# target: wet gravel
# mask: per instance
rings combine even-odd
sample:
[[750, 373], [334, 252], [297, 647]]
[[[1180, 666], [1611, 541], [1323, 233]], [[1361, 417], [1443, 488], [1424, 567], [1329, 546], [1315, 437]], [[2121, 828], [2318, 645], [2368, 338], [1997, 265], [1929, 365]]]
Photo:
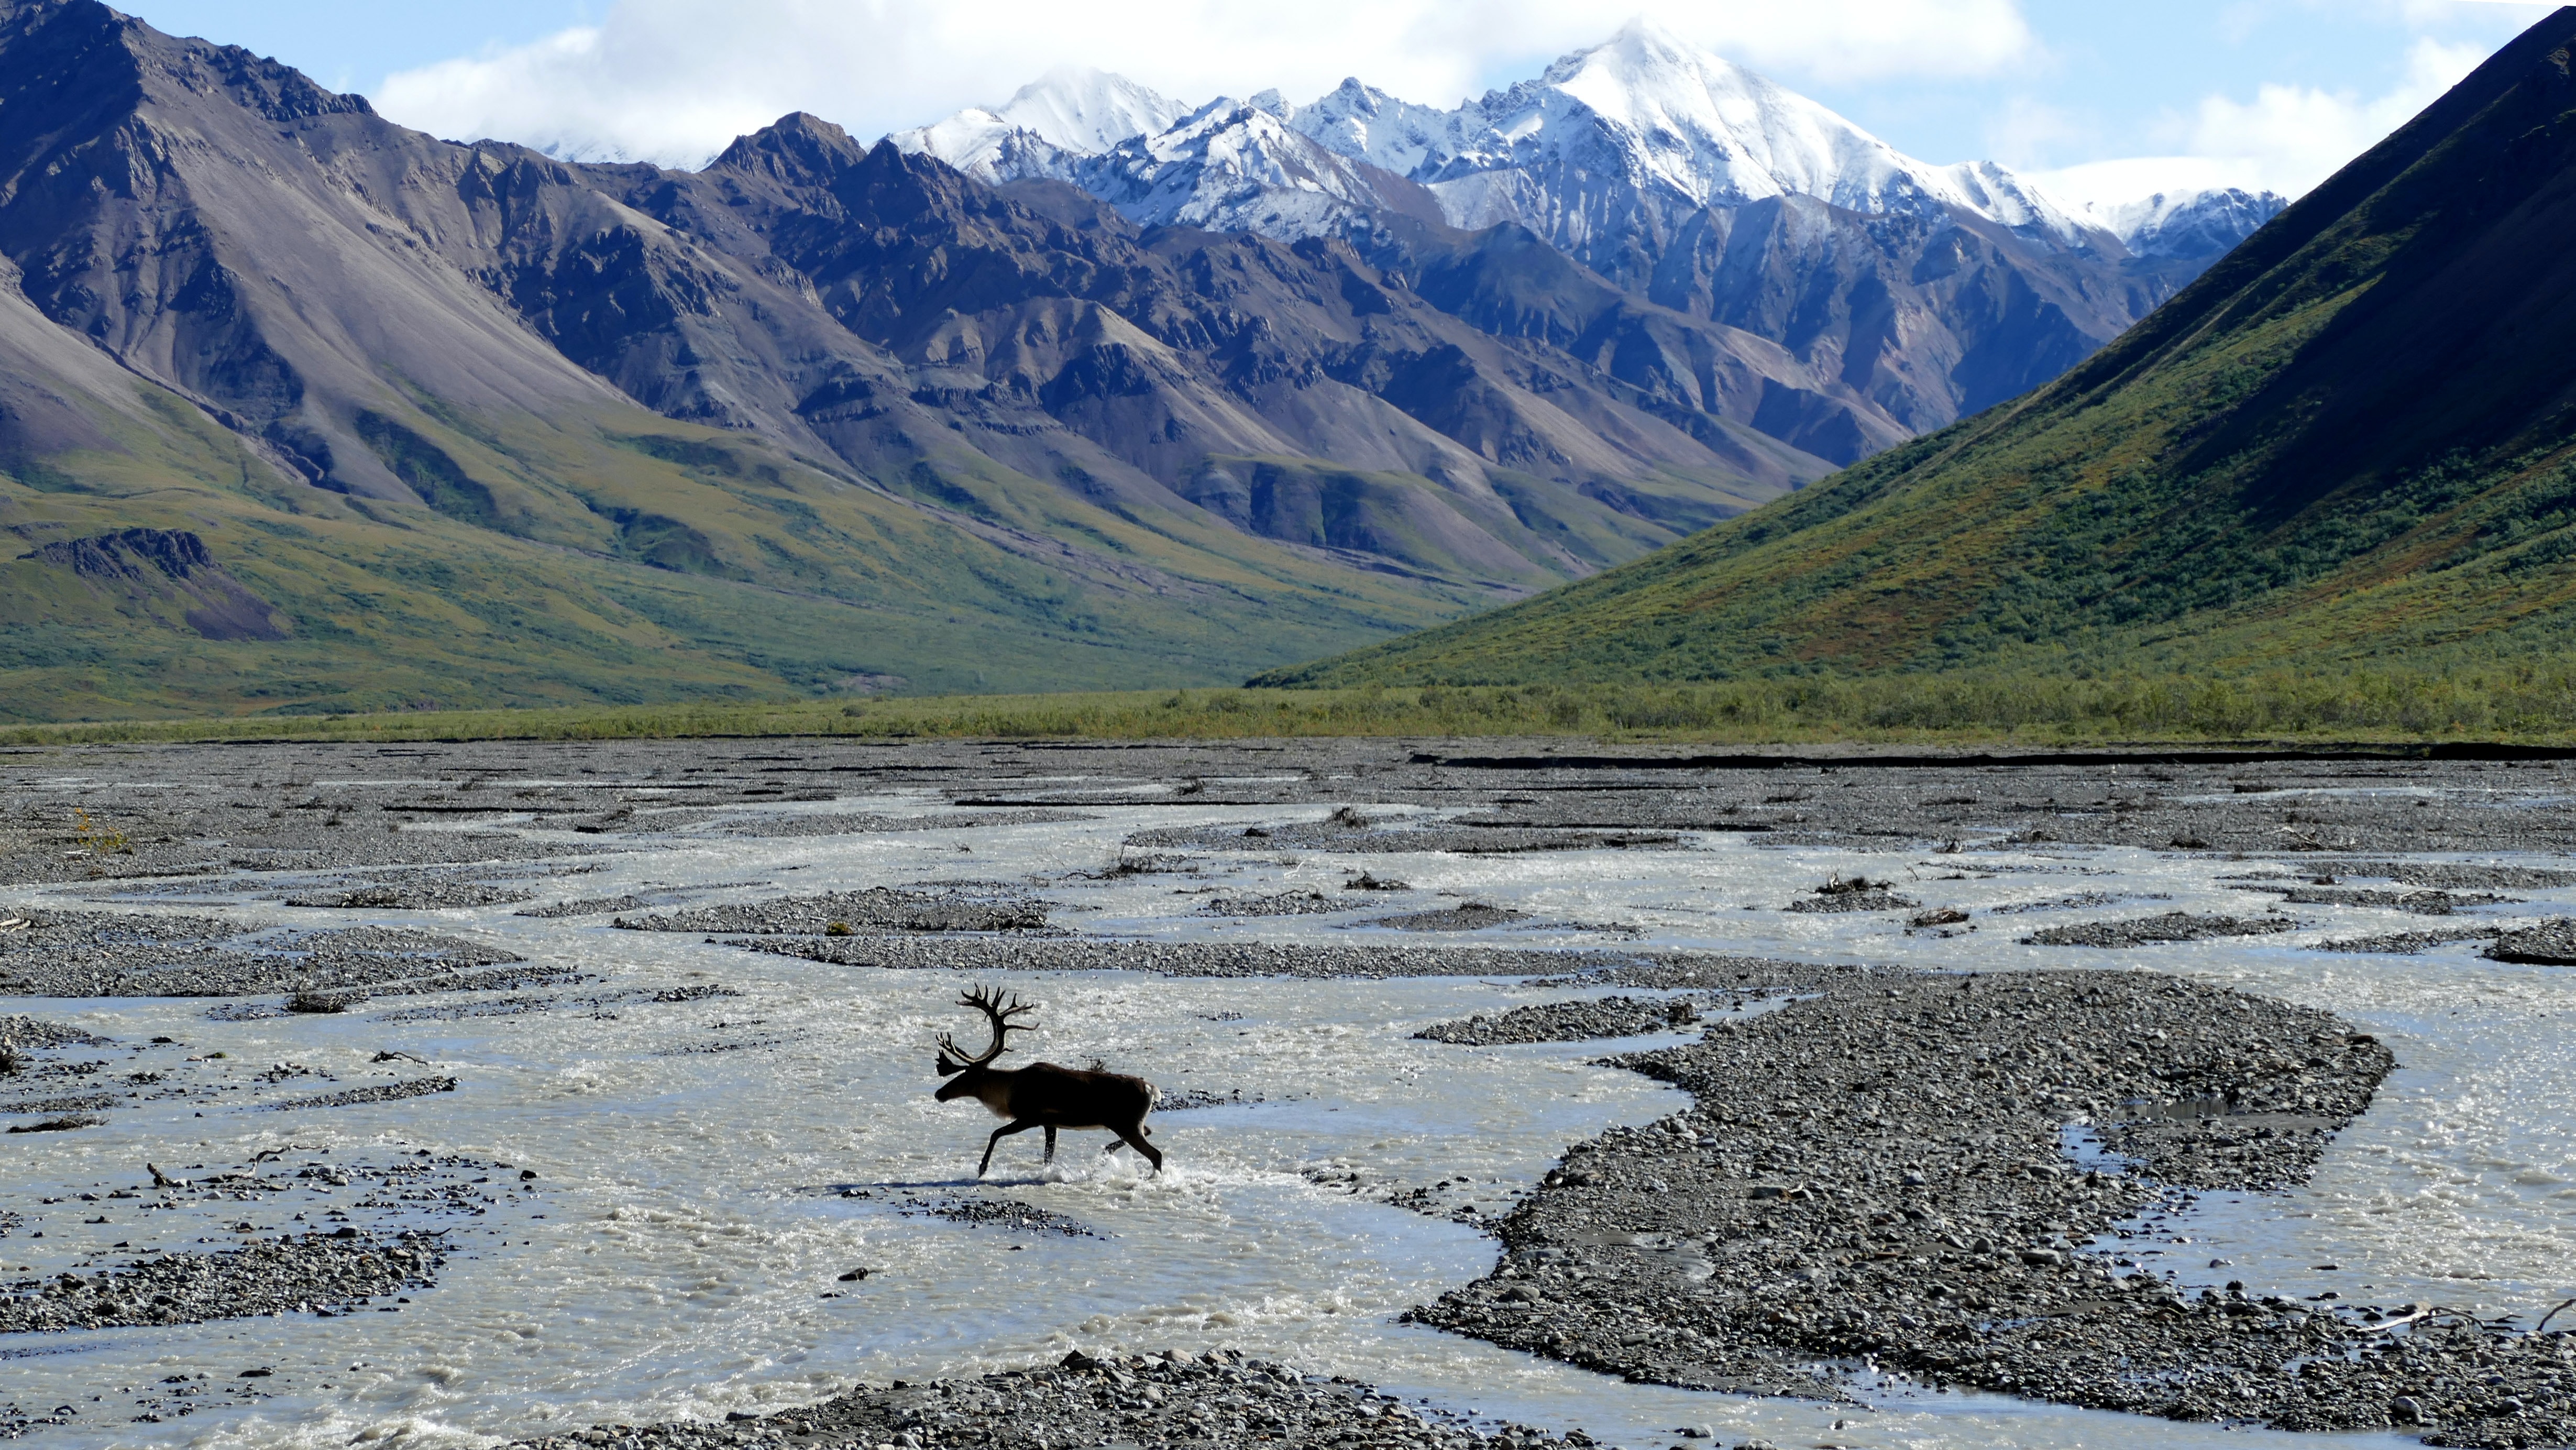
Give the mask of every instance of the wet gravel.
[[2498, 926], [2459, 926], [2358, 937], [2330, 939], [2313, 945], [2309, 950], [2358, 954], [2416, 954], [2443, 945], [2462, 941], [2488, 939], [2501, 935], [2504, 928]]
[[544, 919], [558, 919], [639, 910], [652, 904], [643, 898], [629, 894], [612, 897], [574, 899], [520, 910], [512, 914], [520, 917]]
[[787, 839], [840, 835], [979, 828], [1072, 822], [1098, 818], [1085, 812], [1041, 809], [1026, 809], [974, 812], [949, 812], [908, 816], [859, 813], [772, 815], [720, 822], [714, 833], [729, 837], [749, 839]]
[[1351, 910], [1352, 903], [1333, 899], [1317, 891], [1294, 891], [1278, 893], [1215, 897], [1199, 908], [1202, 914], [1233, 918], [1261, 918], [1330, 913]]
[[2240, 918], [2222, 915], [2197, 915], [2176, 911], [2150, 917], [2120, 921], [2083, 923], [2043, 928], [2021, 939], [2026, 944], [2099, 948], [2115, 948], [2279, 933], [2297, 929], [2297, 922], [2285, 917]]
[[2278, 889], [2284, 904], [2348, 906], [2393, 910], [2415, 915], [2448, 916], [2464, 907], [2513, 903], [2516, 899], [2488, 894], [2456, 895], [2436, 890], [2394, 890], [2363, 888], [2304, 886]]
[[[1881, 971], [1843, 976], [1766, 1014], [1714, 1023], [1702, 1043], [1615, 1060], [1689, 1091], [1695, 1106], [1665, 1121], [1579, 1143], [1499, 1228], [1506, 1251], [1494, 1274], [1417, 1311], [1418, 1320], [1604, 1371], [1675, 1385], [1832, 1398], [1862, 1365], [1938, 1383], [2181, 1419], [2250, 1420], [2306, 1431], [2405, 1428], [2461, 1445], [2567, 1444], [2576, 1427], [2561, 1335], [2508, 1334], [2422, 1305], [2364, 1309], [2209, 1291], [2186, 1297], [2120, 1230], [2212, 1190], [2267, 1189], [2305, 1180], [2334, 1132], [2365, 1106], [2394, 1061], [2385, 1047], [2324, 1013], [2148, 974], [2055, 972], [1979, 979]], [[2090, 1122], [2112, 1171], [2069, 1165], [2059, 1143], [2064, 1121]], [[2401, 1333], [2389, 1321], [2431, 1314]]]
[[938, 932], [1030, 931], [1047, 927], [1047, 905], [1031, 899], [971, 894], [953, 890], [915, 890], [875, 887], [853, 892], [835, 892], [741, 904], [724, 904], [638, 917], [617, 917], [611, 925], [623, 929], [651, 931], [780, 934], [816, 934], [869, 931]]
[[1374, 979], [1423, 976], [1525, 976], [1600, 971], [1655, 959], [1654, 954], [1604, 951], [1519, 950], [1477, 946], [1347, 946], [1294, 943], [1121, 941], [1077, 938], [973, 938], [927, 937], [769, 937], [732, 940], [730, 946], [840, 965], [893, 969], [980, 972], [1136, 971], [1176, 977], [1280, 977]]
[[1483, 1046], [1579, 1041], [1644, 1035], [1683, 1029], [1700, 1020], [1700, 1004], [1681, 998], [1656, 1000], [1613, 996], [1572, 1001], [1518, 1006], [1492, 1018], [1479, 1014], [1463, 1020], [1436, 1024], [1413, 1034], [1418, 1039], [1464, 1045]]
[[1322, 822], [1246, 827], [1193, 827], [1154, 829], [1132, 833], [1125, 841], [1132, 848], [1222, 852], [1295, 850], [1363, 854], [1449, 853], [1476, 855], [1678, 845], [1679, 837], [1661, 832], [1533, 829], [1441, 823], [1401, 827], [1356, 826], [1329, 820]]
[[376, 1299], [395, 1297], [429, 1282], [446, 1254], [440, 1234], [412, 1232], [381, 1238], [347, 1228], [280, 1238], [217, 1253], [180, 1252], [153, 1255], [114, 1269], [15, 1282], [0, 1299], [0, 1335], [202, 1323], [277, 1313], [347, 1313]]
[[1822, 893], [1799, 897], [1788, 904], [1785, 910], [1801, 913], [1832, 913], [1912, 910], [1921, 907], [1921, 902], [1883, 889]]
[[1470, 900], [1458, 906], [1397, 915], [1369, 920], [1366, 925], [1405, 931], [1426, 932], [1474, 931], [1531, 919], [1531, 913]]
[[310, 908], [419, 910], [475, 908], [519, 903], [535, 899], [536, 892], [475, 882], [450, 881], [408, 884], [380, 884], [341, 890], [287, 896], [286, 905]]
[[23, 1049], [40, 1049], [70, 1046], [106, 1046], [112, 1040], [77, 1028], [21, 1014], [0, 1015], [0, 1042], [7, 1042]]
[[[2116, 1228], [2209, 1188], [2296, 1181], [2347, 1113], [2373, 1043], [2308, 1041], [2272, 1007], [2144, 998], [2129, 1015], [2167, 1034], [2134, 1034], [2107, 999], [2014, 1003], [1974, 1024], [1947, 1022], [1955, 980], [1684, 953], [1100, 942], [954, 918], [808, 921], [757, 906], [723, 926], [666, 911], [667, 929], [747, 936], [735, 945], [820, 961], [967, 971], [1132, 969], [1190, 976], [1541, 976], [1569, 987], [1708, 992], [1712, 1005], [1792, 999], [1707, 1041], [1632, 1061], [1697, 1095], [1680, 1133], [1613, 1134], [1568, 1156], [1568, 1169], [1509, 1220], [1503, 1274], [1429, 1311], [1486, 1338], [1545, 1324], [1537, 1350], [1616, 1372], [1833, 1394], [1813, 1366], [1865, 1357], [1910, 1375], [2048, 1398], [2315, 1428], [2398, 1427], [2454, 1444], [2566, 1443], [2567, 1339], [2501, 1335], [2450, 1317], [2372, 1328], [2354, 1311], [2139, 1286]], [[238, 890], [242, 872], [297, 872], [302, 898], [435, 883], [346, 880], [347, 873], [455, 865], [510, 893], [511, 865], [631, 849], [627, 836], [947, 828], [939, 813], [748, 816], [747, 808], [797, 801], [945, 794], [963, 826], [1125, 800], [1342, 807], [1328, 819], [1140, 832], [1132, 845], [1209, 853], [1469, 853], [1670, 845], [1683, 830], [1751, 833], [1776, 844], [1917, 855], [1983, 873], [1997, 848], [2125, 846], [2292, 860], [2284, 903], [2390, 907], [2436, 892], [2457, 913], [2474, 895], [2576, 885], [2576, 871], [2378, 859], [2389, 853], [2569, 852], [2565, 762], [2537, 759], [2144, 759], [2114, 755], [1887, 765], [1849, 755], [1769, 762], [1739, 754], [1563, 742], [1305, 741], [1064, 747], [1049, 742], [778, 742], [80, 748], [0, 752], [0, 880], [178, 902]], [[548, 981], [541, 968], [453, 937], [256, 930], [164, 910], [107, 911], [49, 943], [41, 926], [0, 933], [0, 994], [278, 995], [318, 991], [430, 992]], [[1061, 1370], [959, 1383], [950, 1398], [1045, 1381], [1018, 1419], [962, 1416], [914, 1442], [1407, 1443], [1383, 1422], [1331, 1416], [1236, 1431], [1223, 1378], [1173, 1382], [1154, 1414], [1123, 1420], [1073, 1403]], [[2211, 920], [2285, 931], [2289, 919], [2182, 918], [2192, 937], [2162, 934], [2179, 915], [2057, 928], [2078, 946], [2197, 939]], [[826, 1425], [814, 1412], [733, 1426], [636, 1431], [636, 1443], [726, 1443]], [[2068, 1174], [2057, 1140], [2060, 1115], [2088, 1114], [2104, 1147], [2136, 1166]], [[1491, 1041], [1582, 1024], [1548, 1005], [1500, 1015]], [[2488, 934], [2457, 926], [2333, 946], [2372, 951]], [[2576, 926], [2519, 931], [2520, 949], [2567, 961]], [[188, 1089], [238, 1092], [253, 1106], [306, 1088], [294, 1077]], [[901, 1443], [903, 1416], [839, 1421], [858, 1443]], [[61, 1062], [28, 1103], [93, 1097]], [[633, 897], [534, 908], [646, 912]], [[70, 830], [76, 808], [123, 849]], [[2067, 1254], [2111, 1224], [2105, 1252]], [[2119, 978], [2118, 991], [2154, 992], [2159, 978]]]
[[281, 1111], [341, 1107], [400, 1100], [437, 1093], [454, 1092], [458, 1081], [450, 1075], [417, 1079], [397, 1083], [372, 1085], [333, 1093], [266, 1104], [267, 1111]]
[[[289, 992], [308, 987], [401, 991], [452, 990], [470, 969], [522, 963], [517, 954], [486, 944], [412, 929], [362, 926], [301, 934], [188, 917], [116, 912], [47, 913], [42, 930], [0, 938], [0, 993], [58, 997], [226, 997]], [[536, 969], [528, 980], [561, 975]]]
[[1081, 1238], [1106, 1238], [1094, 1227], [1068, 1216], [1014, 1199], [908, 1197], [897, 1211], [908, 1216], [931, 1217], [962, 1224], [997, 1227]]
[[2576, 918], [2556, 918], [2526, 929], [2507, 932], [2498, 937], [2485, 955], [2499, 961], [2539, 965], [2576, 966]]
[[33, 1099], [0, 1103], [0, 1115], [24, 1115], [89, 1113], [122, 1105], [122, 1100], [113, 1094], [85, 1094], [80, 1095]]
[[1060, 1450], [1069, 1446], [1198, 1447], [1270, 1443], [1302, 1446], [1437, 1447], [1441, 1450], [1505, 1450], [1591, 1445], [1579, 1430], [1561, 1438], [1524, 1425], [1478, 1426], [1444, 1412], [1408, 1404], [1350, 1380], [1302, 1375], [1287, 1366], [1222, 1351], [1200, 1356], [1092, 1358], [1077, 1351], [1060, 1365], [878, 1389], [861, 1387], [815, 1405], [732, 1421], [608, 1426], [518, 1442], [519, 1450], [579, 1450], [602, 1444], [641, 1450], [684, 1450], [700, 1446], [929, 1447], [978, 1446], [1004, 1450]]
[[2421, 888], [2474, 891], [2546, 890], [2576, 885], [2576, 871], [2547, 868], [2467, 863], [2350, 861], [2331, 864], [2328, 869], [2340, 876], [2386, 879]]

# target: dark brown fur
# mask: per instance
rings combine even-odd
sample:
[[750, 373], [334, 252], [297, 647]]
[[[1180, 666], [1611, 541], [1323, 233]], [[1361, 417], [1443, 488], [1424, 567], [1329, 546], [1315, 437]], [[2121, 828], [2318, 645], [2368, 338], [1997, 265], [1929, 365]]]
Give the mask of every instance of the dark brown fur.
[[985, 1013], [994, 1028], [994, 1043], [979, 1056], [969, 1058], [943, 1036], [935, 1071], [949, 1079], [934, 1094], [941, 1103], [972, 1096], [1006, 1122], [992, 1133], [976, 1175], [982, 1177], [1001, 1138], [1034, 1128], [1045, 1129], [1045, 1161], [1053, 1161], [1059, 1129], [1104, 1129], [1118, 1135], [1105, 1151], [1132, 1145], [1158, 1173], [1164, 1156], [1146, 1140], [1151, 1133], [1144, 1122], [1158, 1095], [1153, 1085], [1138, 1077], [1102, 1071], [1070, 1069], [1042, 1061], [1020, 1069], [996, 1069], [988, 1065], [1006, 1050], [1007, 1033], [1022, 1026], [1014, 1019], [1034, 1009], [979, 988], [960, 1001]]

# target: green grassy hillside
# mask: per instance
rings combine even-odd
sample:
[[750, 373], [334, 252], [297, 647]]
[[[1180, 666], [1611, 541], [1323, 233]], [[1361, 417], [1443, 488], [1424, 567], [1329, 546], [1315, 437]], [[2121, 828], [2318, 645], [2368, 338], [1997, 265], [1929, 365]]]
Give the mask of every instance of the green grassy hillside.
[[2196, 673], [2519, 659], [2565, 652], [2576, 614], [2576, 248], [2575, 9], [2558, 10], [2402, 130], [2303, 200], [2136, 329], [2054, 385], [1866, 462], [1798, 495], [1615, 570], [1478, 618], [1260, 679], [1269, 684], [1681, 681], [1814, 672], [1961, 670]]
[[[1475, 595], [1420, 580], [1378, 579], [1189, 517], [1149, 519], [1105, 511], [970, 455], [907, 479], [938, 511], [742, 437], [626, 409], [482, 419], [437, 406], [374, 415], [366, 441], [420, 499], [394, 503], [289, 484], [231, 434], [144, 384], [133, 414], [98, 409], [94, 445], [0, 463], [0, 526], [26, 543], [0, 557], [0, 720], [59, 720], [181, 713], [309, 713], [366, 709], [781, 698], [831, 689], [954, 691], [1113, 687], [1239, 679], [1250, 661], [1282, 661], [1463, 611]], [[171, 591], [87, 578], [34, 552], [43, 545], [133, 527], [194, 532], [224, 571], [275, 609], [284, 638], [203, 638]], [[1052, 541], [1070, 534], [1092, 546], [1081, 553]]]

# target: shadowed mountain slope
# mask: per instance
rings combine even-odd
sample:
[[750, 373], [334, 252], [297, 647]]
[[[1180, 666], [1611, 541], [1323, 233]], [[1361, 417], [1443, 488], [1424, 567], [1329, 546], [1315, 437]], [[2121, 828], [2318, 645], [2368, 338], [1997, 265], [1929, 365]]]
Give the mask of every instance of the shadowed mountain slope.
[[[0, 525], [25, 543], [0, 555], [0, 658], [10, 714], [623, 699], [863, 685], [957, 690], [1209, 681], [1431, 623], [1630, 558], [1830, 471], [1760, 418], [1767, 397], [1821, 417], [1858, 404], [1724, 326], [1595, 296], [1587, 318], [1641, 309], [1669, 362], [1637, 361], [1575, 333], [1482, 326], [1348, 244], [1140, 227], [1064, 186], [997, 189], [801, 115], [742, 140], [703, 173], [564, 164], [518, 146], [433, 140], [244, 50], [173, 38], [89, 0], [0, 0], [0, 286]], [[131, 529], [191, 538], [227, 614], [165, 572], [83, 573]], [[1425, 222], [1418, 254], [1471, 256], [1491, 240]]]
[[1699, 679], [1807, 668], [1916, 669], [1976, 663], [2220, 665], [2565, 649], [2576, 590], [2576, 253], [2576, 7], [2547, 17], [2401, 130], [2291, 208], [2127, 335], [2043, 390], [1878, 456], [1821, 486], [1617, 570], [1474, 620], [1270, 677], [1275, 682]]

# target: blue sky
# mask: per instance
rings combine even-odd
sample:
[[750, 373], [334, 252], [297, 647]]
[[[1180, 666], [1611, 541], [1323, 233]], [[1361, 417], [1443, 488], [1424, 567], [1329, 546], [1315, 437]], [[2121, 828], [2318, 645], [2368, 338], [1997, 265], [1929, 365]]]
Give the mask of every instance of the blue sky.
[[[157, 26], [271, 53], [337, 88], [368, 92], [393, 118], [447, 135], [491, 134], [591, 155], [634, 155], [691, 165], [732, 135], [791, 109], [810, 109], [867, 136], [1004, 96], [1056, 60], [1114, 68], [1190, 100], [1277, 84], [1297, 99], [1351, 73], [1425, 103], [1531, 75], [1561, 49], [1608, 34], [1639, 2], [1512, 0], [1464, 8], [1444, 0], [1301, 0], [1298, 6], [1181, 0], [1140, 28], [1134, 8], [1080, 0], [960, 6], [885, 0], [867, 6], [806, 0], [452, 0], [433, 7], [276, 0], [137, 0], [134, 10]], [[1874, 0], [1645, 2], [1663, 22], [1838, 109], [1904, 151], [1937, 162], [1983, 157], [2113, 190], [2196, 173], [2299, 190], [2398, 122], [2547, 9], [2475, 0]], [[2083, 165], [2152, 157], [2135, 175]]]

